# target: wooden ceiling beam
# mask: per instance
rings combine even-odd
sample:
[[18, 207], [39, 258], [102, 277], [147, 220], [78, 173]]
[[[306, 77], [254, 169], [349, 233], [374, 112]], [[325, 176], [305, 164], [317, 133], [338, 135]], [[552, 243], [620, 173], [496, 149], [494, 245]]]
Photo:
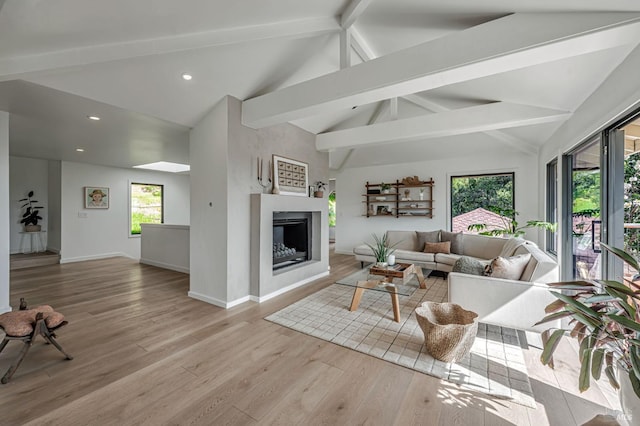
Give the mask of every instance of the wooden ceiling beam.
[[640, 14], [620, 13], [541, 13], [537, 14], [514, 14], [455, 33], [332, 73], [247, 100], [243, 102], [242, 123], [250, 127], [258, 128], [291, 121], [305, 117], [423, 91], [435, 88], [610, 48], [640, 39]]

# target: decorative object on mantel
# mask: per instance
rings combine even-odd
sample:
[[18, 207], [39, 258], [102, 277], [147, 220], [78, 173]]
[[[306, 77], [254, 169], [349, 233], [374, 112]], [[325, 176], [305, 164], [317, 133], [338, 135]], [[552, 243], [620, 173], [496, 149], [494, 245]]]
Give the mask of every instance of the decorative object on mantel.
[[327, 184], [321, 181], [317, 181], [315, 184], [315, 188], [314, 195], [315, 198], [323, 198], [323, 196], [324, 188], [325, 188]]
[[303, 162], [275, 155], [273, 155], [273, 188], [272, 193], [277, 194], [303, 196], [308, 196], [308, 164]]
[[28, 192], [27, 198], [20, 199], [19, 202], [24, 202], [21, 208], [25, 209], [22, 216], [20, 223], [24, 224], [24, 228], [25, 232], [37, 232], [41, 231], [41, 225], [38, 224], [38, 221], [43, 219], [39, 214], [39, 209], [43, 209], [45, 207], [33, 205], [39, 202], [31, 198], [34, 196], [34, 191], [32, 190]]
[[271, 185], [272, 181], [272, 173], [273, 175], [272, 164], [270, 160], [268, 163], [268, 169], [269, 167], [266, 184], [263, 175], [263, 158], [257, 158], [257, 178], [260, 185], [263, 189], [263, 191], [267, 191], [268, 194], [267, 188]]

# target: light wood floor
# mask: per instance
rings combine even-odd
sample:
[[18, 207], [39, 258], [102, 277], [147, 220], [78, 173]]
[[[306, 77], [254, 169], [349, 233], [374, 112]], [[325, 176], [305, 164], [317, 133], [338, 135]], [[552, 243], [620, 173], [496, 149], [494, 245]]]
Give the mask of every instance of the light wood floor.
[[[530, 347], [525, 354], [538, 407], [534, 409], [464, 390], [447, 382], [269, 323], [262, 318], [358, 269], [353, 257], [331, 254], [331, 276], [259, 305], [251, 302], [226, 310], [186, 297], [189, 276], [117, 258], [12, 271], [11, 276], [11, 302], [15, 307], [22, 296], [32, 305], [50, 304], [66, 315], [70, 324], [58, 332], [60, 344], [76, 358], [68, 362], [54, 349], [39, 339], [9, 384], [0, 385], [0, 425], [38, 424], [81, 425], [180, 424], [218, 425], [223, 424], [261, 424], [484, 425], [579, 425], [617, 403], [612, 391], [595, 387], [580, 395], [577, 390], [577, 357], [575, 348], [568, 343], [561, 346], [555, 372], [539, 364], [540, 349]], [[4, 373], [21, 345], [13, 341], [0, 356], [0, 375]]]

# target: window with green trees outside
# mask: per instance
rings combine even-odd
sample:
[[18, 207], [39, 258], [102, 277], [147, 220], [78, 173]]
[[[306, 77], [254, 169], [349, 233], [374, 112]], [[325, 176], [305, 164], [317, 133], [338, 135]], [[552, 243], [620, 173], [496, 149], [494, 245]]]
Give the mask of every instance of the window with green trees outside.
[[163, 185], [136, 183], [132, 183], [130, 192], [131, 196], [130, 205], [130, 235], [139, 235], [141, 232], [141, 223], [163, 223], [164, 201]]

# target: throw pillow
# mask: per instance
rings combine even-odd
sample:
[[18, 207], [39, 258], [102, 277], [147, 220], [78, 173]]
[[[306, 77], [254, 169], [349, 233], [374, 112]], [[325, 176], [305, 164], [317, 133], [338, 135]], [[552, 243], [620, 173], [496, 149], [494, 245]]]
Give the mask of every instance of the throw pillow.
[[416, 251], [419, 251], [423, 250], [426, 242], [432, 243], [436, 243], [440, 242], [440, 230], [435, 230], [437, 231], [423, 232], [416, 231], [417, 241], [417, 246]]
[[459, 254], [463, 254], [463, 236], [462, 232], [457, 233], [449, 232], [442, 230], [441, 229], [440, 234], [441, 241], [451, 241], [451, 253]]
[[485, 266], [482, 262], [477, 259], [471, 257], [463, 256], [453, 264], [452, 268], [452, 272], [458, 272], [472, 275], [476, 275], [480, 276], [484, 275]]
[[519, 280], [531, 258], [531, 254], [530, 253], [504, 258], [500, 256], [492, 260], [490, 264], [485, 269], [485, 275], [486, 275], [496, 278], [501, 278], [515, 280]]
[[518, 237], [512, 237], [507, 240], [504, 245], [499, 256], [506, 257], [513, 256], [515, 252], [520, 246], [525, 244], [527, 242], [523, 239]]
[[450, 252], [450, 242], [446, 241], [448, 242], [441, 242], [435, 243], [425, 242], [423, 252], [428, 253], [440, 253], [449, 254]]

